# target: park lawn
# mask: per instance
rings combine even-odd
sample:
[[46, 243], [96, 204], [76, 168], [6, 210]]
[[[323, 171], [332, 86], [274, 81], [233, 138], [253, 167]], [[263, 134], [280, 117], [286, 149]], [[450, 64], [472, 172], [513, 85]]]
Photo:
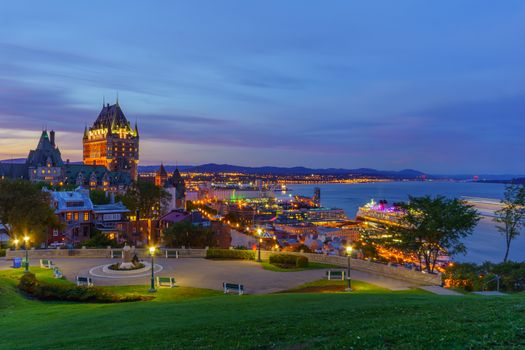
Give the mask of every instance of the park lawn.
[[502, 297], [454, 297], [408, 292], [389, 292], [355, 282], [356, 293], [289, 293], [266, 295], [209, 295], [199, 298], [186, 298], [112, 304], [86, 304], [29, 300], [15, 292], [13, 280], [0, 272], [0, 311], [0, 349], [242, 349], [440, 349], [500, 349], [525, 347], [525, 295]]
[[[332, 280], [323, 279], [306, 283], [291, 289], [278, 293], [348, 293], [345, 289], [347, 286], [347, 281], [341, 280]], [[376, 293], [380, 294], [391, 293], [414, 294], [428, 294], [429, 292], [416, 288], [404, 291], [390, 291], [389, 289], [383, 288], [373, 284], [357, 280], [352, 280], [351, 282], [352, 294], [369, 293]]]
[[295, 268], [282, 268], [269, 263], [269, 261], [263, 261], [260, 263], [263, 269], [276, 272], [294, 272], [308, 270], [321, 269], [325, 269], [336, 268], [341, 269], [341, 267], [333, 265], [313, 262], [309, 262], [309, 263], [307, 267]]

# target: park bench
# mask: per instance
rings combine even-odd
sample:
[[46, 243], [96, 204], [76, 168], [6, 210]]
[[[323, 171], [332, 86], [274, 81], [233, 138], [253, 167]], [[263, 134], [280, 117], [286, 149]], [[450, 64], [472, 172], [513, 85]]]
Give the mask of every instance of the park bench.
[[112, 259], [117, 258], [122, 258], [123, 256], [123, 254], [122, 249], [111, 249], [111, 256], [110, 256]]
[[230, 283], [223, 282], [223, 289], [225, 294], [230, 293], [235, 293], [241, 295], [244, 293], [244, 286], [240, 284]]
[[345, 278], [346, 272], [342, 270], [328, 270], [327, 273], [327, 279], [330, 280], [344, 280]]
[[160, 287], [166, 286], [171, 288], [175, 287], [175, 284], [176, 282], [174, 277], [159, 277], [158, 275], [157, 280], [157, 286]]
[[93, 286], [93, 282], [91, 278], [90, 277], [76, 276], [76, 280], [77, 286], [84, 286], [89, 287]]
[[62, 272], [60, 271], [58, 267], [54, 267], [53, 270], [54, 279], [55, 278], [60, 279], [64, 277]]
[[44, 268], [48, 268], [49, 269], [53, 268], [53, 264], [54, 265], [52, 261], [48, 259], [40, 259], [40, 267]]
[[165, 257], [168, 258], [179, 258], [179, 252], [178, 250], [172, 251], [174, 250], [165, 250]]

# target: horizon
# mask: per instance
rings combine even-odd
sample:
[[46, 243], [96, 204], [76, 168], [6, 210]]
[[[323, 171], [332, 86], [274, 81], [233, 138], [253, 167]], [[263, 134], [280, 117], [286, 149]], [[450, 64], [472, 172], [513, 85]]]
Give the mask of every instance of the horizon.
[[520, 41], [525, 33], [525, 4], [516, 0], [498, 4], [477, 2], [426, 4], [408, 1], [395, 3], [382, 2], [381, 11], [369, 4], [338, 2], [305, 6], [298, 1], [257, 4], [227, 1], [219, 6], [212, 2], [201, 4], [170, 3], [153, 5], [128, 3], [124, 6], [93, 1], [88, 4], [33, 2], [29, 13], [26, 4], [5, 4], [0, 19], [0, 83], [0, 159], [22, 158], [35, 148], [42, 128], [55, 129], [62, 156], [76, 162], [82, 158], [82, 131], [95, 121], [104, 100], [112, 104], [117, 97], [129, 122], [138, 121], [141, 138], [140, 165], [213, 163], [255, 167], [260, 166], [394, 170], [415, 169], [430, 174], [525, 174], [525, 164], [519, 161], [525, 141], [520, 132], [525, 129], [525, 49]]

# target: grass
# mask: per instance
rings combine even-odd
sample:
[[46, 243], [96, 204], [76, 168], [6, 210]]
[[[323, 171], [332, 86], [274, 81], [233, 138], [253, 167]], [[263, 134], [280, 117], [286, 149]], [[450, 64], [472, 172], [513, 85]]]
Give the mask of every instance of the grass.
[[[347, 282], [342, 280], [329, 280], [323, 279], [317, 281], [306, 283], [297, 287], [280, 293], [348, 293], [346, 290]], [[351, 294], [371, 293], [382, 294], [396, 293], [411, 294], [425, 294], [430, 293], [419, 289], [413, 289], [405, 291], [400, 291], [394, 292], [382, 287], [358, 280], [351, 280], [351, 286], [352, 290]]]
[[307, 267], [297, 268], [282, 268], [269, 263], [268, 261], [263, 261], [260, 263], [263, 268], [263, 269], [272, 271], [277, 272], [294, 272], [307, 270], [320, 269], [325, 269], [336, 268], [341, 269], [341, 267], [333, 265], [320, 263], [310, 262], [309, 263]]
[[[525, 298], [523, 294], [500, 298], [464, 296], [460, 297], [439, 296], [411, 291], [393, 293], [365, 283], [354, 281], [355, 293], [303, 293], [299, 292], [263, 295], [236, 296], [192, 288], [177, 288], [160, 290], [155, 300], [120, 304], [86, 304], [29, 300], [17, 293], [14, 287], [20, 272], [0, 271], [0, 309], [1, 349], [199, 349], [434, 349], [516, 349], [525, 347]], [[112, 287], [120, 293], [142, 293], [146, 286]], [[303, 285], [302, 288], [338, 285], [341, 281], [319, 281]], [[32, 269], [40, 279], [51, 278], [48, 270]]]

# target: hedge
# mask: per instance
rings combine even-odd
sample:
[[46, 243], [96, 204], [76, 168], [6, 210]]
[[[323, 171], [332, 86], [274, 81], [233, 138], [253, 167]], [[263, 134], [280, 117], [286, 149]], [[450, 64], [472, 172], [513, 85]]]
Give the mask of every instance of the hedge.
[[269, 258], [269, 263], [284, 268], [300, 268], [308, 266], [308, 258], [304, 256], [291, 254], [271, 254]]
[[45, 300], [85, 302], [112, 303], [148, 300], [152, 298], [137, 295], [132, 295], [122, 296], [97, 287], [84, 287], [68, 284], [55, 284], [38, 281], [33, 273], [24, 273], [18, 285], [18, 289], [35, 298], [41, 300]]
[[219, 249], [214, 248], [206, 250], [206, 258], [211, 259], [234, 259], [251, 260], [255, 260], [255, 251], [241, 250]]

